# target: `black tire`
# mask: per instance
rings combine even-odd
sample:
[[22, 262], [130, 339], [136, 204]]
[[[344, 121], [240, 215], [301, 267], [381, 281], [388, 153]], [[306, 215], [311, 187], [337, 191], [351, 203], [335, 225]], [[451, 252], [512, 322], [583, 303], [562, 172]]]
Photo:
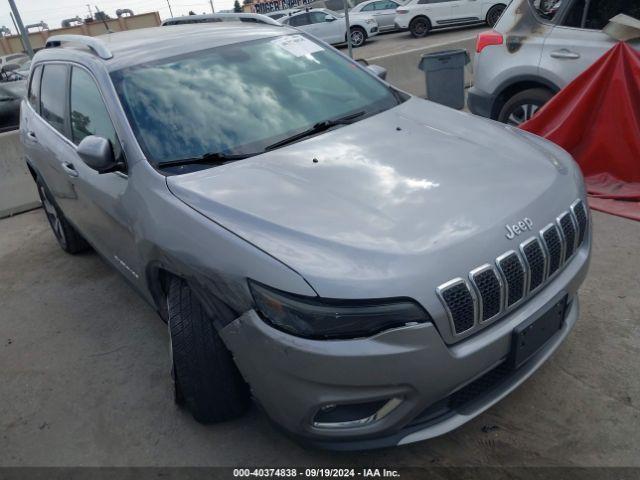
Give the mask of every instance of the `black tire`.
[[486, 22], [490, 27], [494, 27], [502, 15], [505, 9], [506, 9], [506, 5], [499, 4], [492, 7], [488, 12], [486, 18]]
[[365, 30], [360, 27], [356, 26], [350, 28], [351, 43], [353, 48], [358, 48], [362, 46], [366, 42], [367, 38], [367, 34]]
[[523, 91], [511, 97], [504, 105], [500, 111], [498, 117], [498, 121], [512, 125], [519, 125], [525, 121], [530, 119], [535, 113], [553, 97], [553, 93], [547, 89], [541, 88], [535, 88]]
[[87, 250], [91, 247], [82, 236], [66, 219], [63, 213], [57, 205], [52, 194], [41, 179], [37, 177], [36, 182], [38, 193], [40, 197], [45, 215], [50, 225], [52, 231], [58, 243], [63, 250], [70, 254], [76, 254]]
[[424, 17], [417, 17], [411, 21], [409, 26], [409, 30], [412, 36], [416, 38], [421, 38], [427, 36], [431, 29], [431, 24], [428, 18]]
[[185, 405], [199, 423], [212, 423], [228, 420], [242, 415], [250, 406], [250, 396], [248, 387], [238, 370], [231, 355], [218, 335], [212, 319], [207, 317], [202, 306], [185, 281], [178, 278], [171, 278], [167, 299], [168, 317], [174, 378], [176, 403]]

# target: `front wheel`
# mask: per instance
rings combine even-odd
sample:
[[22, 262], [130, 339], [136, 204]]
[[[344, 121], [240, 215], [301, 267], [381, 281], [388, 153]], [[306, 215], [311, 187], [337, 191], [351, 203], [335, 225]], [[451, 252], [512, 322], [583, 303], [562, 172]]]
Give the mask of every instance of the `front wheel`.
[[520, 92], [509, 99], [502, 108], [498, 116], [498, 121], [512, 125], [518, 126], [532, 118], [542, 106], [544, 106], [553, 96], [551, 91], [541, 88], [530, 89]]
[[410, 22], [409, 29], [411, 35], [417, 38], [421, 38], [427, 35], [431, 29], [431, 25], [429, 19], [422, 17], [414, 19]]
[[487, 23], [490, 27], [494, 27], [502, 15], [507, 6], [504, 5], [494, 5], [488, 12], [486, 18]]
[[41, 178], [37, 178], [36, 183], [39, 196], [43, 206], [44, 212], [49, 223], [52, 231], [58, 243], [63, 250], [68, 253], [73, 254], [79, 253], [90, 248], [90, 246], [82, 236], [66, 219], [64, 215], [55, 202], [52, 195]]
[[246, 411], [250, 403], [249, 390], [235, 364], [231, 354], [227, 349], [217, 332], [212, 319], [207, 316], [201, 304], [185, 281], [179, 278], [171, 278], [167, 300], [168, 324], [170, 339], [170, 349], [174, 380], [176, 403], [186, 405], [197, 422], [204, 423], [220, 422], [240, 416]]
[[353, 27], [350, 34], [352, 47], [357, 48], [361, 46], [365, 43], [367, 36], [366, 32], [362, 28], [358, 27]]

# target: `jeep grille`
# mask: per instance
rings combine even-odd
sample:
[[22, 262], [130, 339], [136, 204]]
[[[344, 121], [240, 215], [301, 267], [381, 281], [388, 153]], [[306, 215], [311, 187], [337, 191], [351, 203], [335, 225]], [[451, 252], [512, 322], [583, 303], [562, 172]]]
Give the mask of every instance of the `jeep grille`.
[[462, 278], [457, 278], [441, 285], [436, 291], [446, 311], [454, 336], [467, 335], [498, 319], [548, 283], [572, 257], [583, 242], [588, 228], [588, 217], [586, 208], [582, 201], [578, 200], [572, 204], [569, 210], [562, 213], [554, 224], [548, 225], [535, 236], [522, 242], [518, 251], [509, 251], [495, 259], [495, 266], [488, 264], [475, 268], [468, 274], [469, 282]]

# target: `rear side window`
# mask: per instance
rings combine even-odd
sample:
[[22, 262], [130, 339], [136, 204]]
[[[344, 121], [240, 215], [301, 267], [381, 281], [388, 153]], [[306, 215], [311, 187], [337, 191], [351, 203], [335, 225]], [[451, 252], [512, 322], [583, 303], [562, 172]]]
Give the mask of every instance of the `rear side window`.
[[582, 28], [582, 23], [584, 14], [584, 10], [586, 5], [584, 0], [576, 0], [571, 6], [564, 19], [562, 25], [569, 27], [578, 28]]
[[61, 133], [65, 135], [65, 125], [66, 99], [68, 68], [67, 66], [58, 64], [49, 64], [44, 66], [41, 82], [41, 98], [40, 102], [41, 106], [41, 116], [54, 128]]
[[619, 14], [625, 14], [640, 19], [640, 2], [637, 0], [593, 0], [589, 1], [581, 0], [576, 0], [571, 6], [563, 22], [564, 26], [587, 29], [598, 30], [602, 30], [609, 22], [614, 17]]
[[303, 14], [301, 14], [290, 18], [289, 23], [291, 26], [295, 27], [308, 25], [310, 22], [310, 15], [307, 13]]
[[116, 133], [99, 90], [92, 77], [83, 69], [75, 67], [72, 70], [70, 103], [71, 119], [72, 141], [78, 145], [84, 138], [90, 135], [96, 135], [107, 139], [111, 142], [116, 158], [120, 156], [120, 145], [117, 138]]
[[563, 0], [529, 0], [531, 5], [539, 16], [544, 19], [550, 21], [554, 19], [560, 8], [562, 6]]
[[38, 65], [34, 70], [32, 74], [29, 89], [28, 96], [28, 100], [32, 107], [38, 112], [39, 112], [40, 87], [42, 71], [42, 67]]
[[584, 28], [601, 30], [608, 24], [610, 19], [621, 13], [640, 19], [640, 2], [637, 0], [591, 0], [586, 17]]
[[325, 21], [326, 14], [322, 12], [311, 12], [310, 15], [310, 23], [314, 24], [319, 23], [324, 23]]

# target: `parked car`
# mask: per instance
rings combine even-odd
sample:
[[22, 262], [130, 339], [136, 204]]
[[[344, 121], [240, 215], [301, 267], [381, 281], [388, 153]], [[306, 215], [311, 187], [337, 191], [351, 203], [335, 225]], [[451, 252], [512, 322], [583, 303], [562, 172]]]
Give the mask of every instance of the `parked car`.
[[[473, 113], [515, 125], [519, 124], [529, 119], [556, 93], [584, 71], [617, 42], [601, 30], [619, 12], [640, 19], [640, 3], [630, 0], [606, 0], [587, 2], [588, 9], [583, 0], [569, 0], [542, 3], [538, 0], [515, 0], [505, 12], [493, 31], [481, 33], [477, 40], [474, 74], [474, 85], [468, 93], [468, 106]], [[640, 49], [640, 40], [628, 42], [636, 49]]]
[[351, 14], [362, 13], [370, 15], [375, 19], [378, 24], [379, 30], [381, 32], [396, 30], [397, 28], [395, 22], [396, 10], [403, 4], [394, 0], [368, 0], [358, 4], [352, 8], [350, 12]]
[[167, 320], [176, 401], [204, 423], [241, 416], [253, 396], [274, 422], [301, 440], [329, 448], [369, 448], [409, 443], [443, 434], [479, 415], [531, 376], [563, 342], [578, 319], [578, 290], [587, 272], [591, 243], [590, 222], [581, 172], [568, 152], [537, 136], [408, 95], [378, 78], [372, 71], [297, 29], [273, 25], [223, 22], [209, 26], [187, 25], [115, 32], [104, 37], [53, 36], [33, 60], [28, 97], [22, 104], [20, 132], [25, 154], [55, 238], [64, 251], [75, 254], [92, 246]]
[[3, 132], [17, 129], [19, 124], [21, 102], [26, 93], [26, 77], [22, 68], [28, 63], [22, 64], [5, 63], [0, 69], [0, 132]]
[[26, 80], [15, 79], [14, 81], [0, 82], [0, 132], [3, 132], [17, 129], [19, 125], [20, 113], [20, 108], [21, 102], [26, 93]]
[[[330, 44], [341, 44], [347, 41], [346, 33], [347, 31], [345, 18], [343, 14], [327, 9], [311, 9], [306, 11], [302, 11], [278, 20], [284, 25], [288, 25], [294, 27], [311, 34], [320, 39]], [[378, 34], [379, 31], [377, 22], [372, 16], [363, 14], [350, 15], [350, 31], [352, 46], [357, 48], [361, 46], [370, 38]]]
[[395, 21], [396, 27], [400, 29], [408, 29], [414, 37], [424, 37], [434, 29], [457, 26], [472, 25], [485, 22], [490, 26], [495, 25], [505, 9], [509, 0], [412, 0], [397, 9]]
[[15, 53], [17, 54], [12, 54], [0, 56], [0, 69], [2, 69], [9, 64], [21, 65], [29, 61], [30, 57], [23, 53]]

